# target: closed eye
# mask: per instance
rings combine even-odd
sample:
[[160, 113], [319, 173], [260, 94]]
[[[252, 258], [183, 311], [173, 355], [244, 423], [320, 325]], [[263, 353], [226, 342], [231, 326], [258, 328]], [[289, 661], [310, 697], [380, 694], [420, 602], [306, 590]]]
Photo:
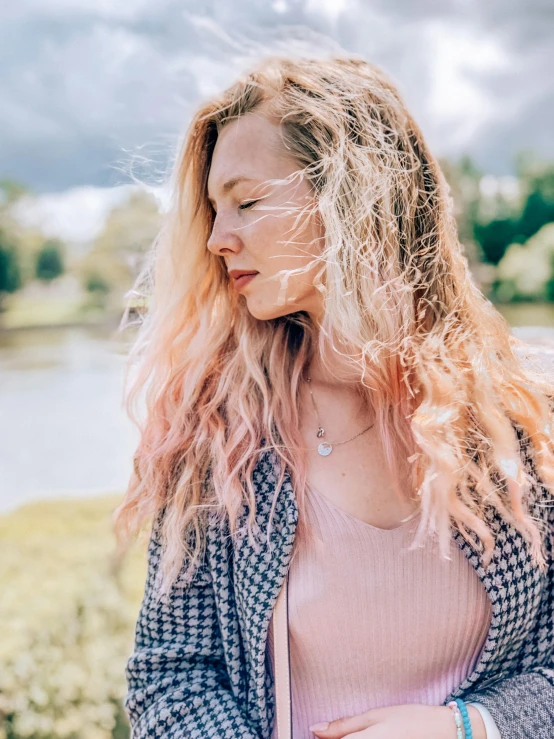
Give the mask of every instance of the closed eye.
[[239, 209], [243, 210], [248, 208], [252, 206], [256, 203], [260, 201], [258, 200], [252, 200], [250, 201], [245, 201], [247, 202], [239, 204]]

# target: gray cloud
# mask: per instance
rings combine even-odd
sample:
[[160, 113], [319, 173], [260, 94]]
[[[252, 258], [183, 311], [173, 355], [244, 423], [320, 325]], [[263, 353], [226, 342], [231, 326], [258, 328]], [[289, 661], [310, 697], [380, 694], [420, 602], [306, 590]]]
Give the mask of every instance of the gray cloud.
[[3, 8], [0, 29], [0, 61], [3, 73], [0, 83], [0, 177], [13, 177], [40, 191], [55, 191], [82, 184], [111, 185], [129, 181], [127, 169], [153, 158], [157, 175], [162, 173], [193, 106], [232, 80], [244, 63], [249, 38], [271, 49], [287, 28], [290, 35], [306, 29], [382, 65], [394, 77], [436, 154], [456, 156], [468, 151], [486, 171], [501, 174], [510, 171], [516, 149], [533, 148], [545, 156], [554, 157], [554, 145], [550, 132], [554, 111], [554, 86], [551, 79], [554, 14], [550, 0], [492, 0], [488, 2], [385, 0], [361, 2], [354, 0], [213, 0], [206, 2], [161, 0], [114, 3], [109, 0], [24, 0], [15, 6]]

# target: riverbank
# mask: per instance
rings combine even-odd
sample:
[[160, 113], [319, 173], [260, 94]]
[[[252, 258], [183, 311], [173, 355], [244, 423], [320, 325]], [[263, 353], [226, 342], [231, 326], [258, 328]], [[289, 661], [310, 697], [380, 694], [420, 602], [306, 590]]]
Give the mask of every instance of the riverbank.
[[[31, 287], [8, 296], [3, 299], [3, 310], [0, 314], [0, 332], [19, 331], [45, 328], [97, 327], [118, 328], [124, 310], [107, 310], [95, 304], [90, 296], [86, 296], [75, 286], [64, 290], [35, 284]], [[506, 319], [511, 326], [527, 326], [554, 327], [554, 303], [526, 302], [498, 303], [494, 306]]]
[[94, 296], [84, 293], [76, 280], [69, 275], [64, 275], [48, 285], [36, 281], [31, 282], [23, 289], [2, 298], [2, 310], [0, 314], [0, 331], [8, 331], [44, 328], [79, 326], [118, 325], [123, 308], [119, 311], [103, 307]]

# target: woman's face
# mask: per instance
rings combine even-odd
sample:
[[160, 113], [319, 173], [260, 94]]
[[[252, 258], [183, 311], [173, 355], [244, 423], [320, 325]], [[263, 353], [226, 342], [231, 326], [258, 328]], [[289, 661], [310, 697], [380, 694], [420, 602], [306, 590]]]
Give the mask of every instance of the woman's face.
[[[313, 191], [309, 182], [298, 173], [299, 165], [288, 153], [282, 141], [279, 125], [254, 111], [224, 126], [218, 137], [214, 151], [208, 179], [208, 196], [215, 213], [215, 219], [207, 247], [214, 254], [223, 258], [227, 271], [240, 270], [259, 273], [243, 286], [230, 279], [231, 287], [244, 295], [249, 312], [259, 320], [267, 320], [301, 310], [307, 311], [317, 321], [321, 313], [323, 297], [313, 286], [314, 276], [320, 266], [313, 258], [320, 253], [323, 245], [323, 229], [313, 208], [306, 214], [300, 210], [312, 202]], [[278, 276], [280, 270], [294, 270], [305, 266], [313, 260], [312, 266], [306, 273]]]

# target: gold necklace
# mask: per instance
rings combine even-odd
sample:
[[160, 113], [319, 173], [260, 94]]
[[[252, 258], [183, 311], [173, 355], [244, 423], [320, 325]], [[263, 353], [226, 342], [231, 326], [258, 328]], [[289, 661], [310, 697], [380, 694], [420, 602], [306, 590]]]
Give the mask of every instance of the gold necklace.
[[[310, 449], [310, 451], [317, 451], [322, 456], [329, 456], [333, 450], [333, 446], [341, 445], [353, 440], [373, 427], [374, 423], [351, 438], [344, 441], [334, 443], [334, 445], [326, 441], [322, 441], [316, 449]], [[318, 424], [317, 438], [322, 438], [325, 434], [325, 430], [322, 426], [320, 421], [311, 386], [311, 378], [307, 376], [307, 380]]]

